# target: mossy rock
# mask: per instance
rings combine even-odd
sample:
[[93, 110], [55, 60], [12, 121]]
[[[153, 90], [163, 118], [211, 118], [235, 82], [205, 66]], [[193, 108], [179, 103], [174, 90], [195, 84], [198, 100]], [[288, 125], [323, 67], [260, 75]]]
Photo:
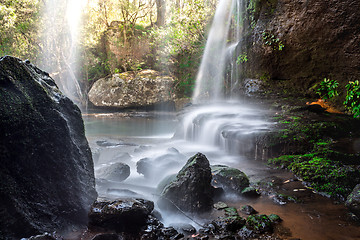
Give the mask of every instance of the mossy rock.
[[213, 186], [218, 188], [222, 188], [226, 191], [232, 192], [234, 193], [241, 194], [243, 190], [247, 187], [249, 187], [249, 180], [245, 173], [244, 173], [238, 169], [233, 168], [223, 165], [215, 165], [211, 166], [211, 171], [213, 176], [212, 180], [212, 184]]
[[251, 215], [247, 218], [246, 223], [246, 227], [258, 233], [272, 232], [273, 230], [272, 222], [271, 222], [270, 218], [266, 215]]

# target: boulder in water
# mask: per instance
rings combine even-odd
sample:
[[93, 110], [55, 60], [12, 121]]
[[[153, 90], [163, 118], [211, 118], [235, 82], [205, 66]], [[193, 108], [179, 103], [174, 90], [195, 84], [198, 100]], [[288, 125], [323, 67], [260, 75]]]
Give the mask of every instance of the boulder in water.
[[136, 164], [137, 168], [137, 172], [144, 175], [147, 178], [156, 178], [160, 176], [165, 172], [175, 168], [180, 168], [182, 164], [184, 159], [186, 159], [186, 157], [182, 154], [178, 152], [172, 150], [167, 152], [169, 152], [170, 153], [163, 154], [153, 158], [144, 158], [139, 160]]
[[212, 185], [215, 187], [220, 187], [227, 191], [239, 194], [241, 194], [244, 189], [249, 186], [249, 180], [245, 173], [237, 169], [222, 165], [215, 165], [211, 166], [212, 176], [213, 174], [212, 181]]
[[112, 230], [118, 232], [132, 232], [130, 233], [138, 232], [142, 227], [146, 225], [149, 216], [154, 208], [154, 203], [150, 201], [142, 199], [117, 199], [115, 200], [99, 199], [92, 205], [91, 210], [89, 214], [89, 228], [95, 229]]
[[85, 137], [83, 120], [79, 108], [68, 98], [62, 94], [49, 74], [30, 64], [13, 57], [5, 56], [0, 59], [0, 154], [1, 158], [0, 181], [0, 239], [9, 238], [19, 239], [46, 232], [53, 232], [86, 225], [88, 210], [96, 197], [94, 173], [91, 152]]
[[180, 170], [176, 177], [176, 179], [166, 186], [161, 195], [161, 199], [158, 204], [163, 207], [175, 205], [183, 211], [188, 212], [197, 213], [211, 210], [213, 203], [212, 196], [213, 198], [213, 188], [211, 185], [211, 171], [209, 162], [204, 154], [198, 153], [187, 161], [186, 165]]
[[94, 83], [89, 92], [89, 99], [95, 106], [104, 107], [116, 107], [121, 108], [150, 106], [169, 103], [174, 101], [175, 96], [169, 93], [168, 89], [172, 87], [174, 83], [174, 79], [169, 76], [162, 76], [159, 72], [152, 70], [143, 70], [138, 72], [126, 72], [112, 75], [112, 76], [100, 79]]
[[130, 167], [126, 164], [119, 162], [118, 163], [114, 163], [108, 166], [103, 167], [97, 170], [96, 173], [96, 177], [99, 178], [103, 178], [109, 180], [122, 182], [130, 176]]

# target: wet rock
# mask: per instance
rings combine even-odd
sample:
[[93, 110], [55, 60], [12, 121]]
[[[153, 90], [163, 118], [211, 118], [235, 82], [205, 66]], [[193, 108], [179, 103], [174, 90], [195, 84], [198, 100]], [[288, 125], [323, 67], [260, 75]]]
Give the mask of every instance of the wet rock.
[[245, 240], [255, 238], [257, 235], [253, 230], [249, 229], [245, 226], [243, 228], [242, 227], [238, 233], [238, 237], [239, 235], [240, 239]]
[[134, 149], [134, 152], [137, 153], [141, 153], [141, 152], [150, 150], [152, 147], [150, 146], [142, 145]]
[[115, 163], [108, 166], [103, 167], [97, 170], [96, 171], [96, 177], [99, 178], [103, 178], [109, 180], [122, 182], [130, 176], [130, 167], [126, 164], [122, 163], [118, 162], [120, 163]]
[[268, 214], [268, 217], [272, 223], [278, 223], [282, 221], [282, 220], [278, 215], [274, 214], [270, 214], [269, 216]]
[[153, 158], [145, 158], [141, 159], [136, 163], [137, 171], [138, 173], [142, 174], [147, 178], [158, 178], [159, 176], [163, 176], [163, 173], [172, 169], [176, 168], [178, 169], [186, 158], [183, 154], [177, 153], [166, 153]]
[[228, 207], [224, 209], [224, 212], [226, 216], [238, 216], [238, 213], [236, 208], [232, 207]]
[[202, 228], [199, 229], [199, 234], [208, 235], [213, 235], [217, 233], [219, 233], [219, 228], [215, 222], [213, 220], [213, 222], [205, 224]]
[[232, 232], [232, 233], [237, 231], [243, 227], [245, 223], [245, 220], [239, 216], [239, 215], [236, 208], [232, 207], [228, 207], [224, 209], [224, 212], [225, 216], [220, 217], [213, 222], [217, 229], [216, 234], [223, 234], [227, 235], [228, 232]]
[[[140, 233], [141, 237], [140, 239], [144, 240], [163, 239], [178, 239], [179, 234], [175, 229], [171, 228], [165, 228], [163, 224], [160, 221], [158, 217], [155, 217], [154, 212], [149, 216], [149, 217], [147, 221], [147, 225], [144, 230]], [[183, 235], [180, 236], [183, 237]]]
[[242, 206], [240, 210], [241, 212], [247, 215], [250, 215], [258, 213], [254, 208], [249, 205], [244, 205], [246, 206]]
[[257, 233], [273, 232], [273, 227], [271, 221], [268, 216], [264, 215], [250, 215], [246, 220], [246, 227], [251, 230], [252, 230]]
[[79, 108], [59, 91], [53, 79], [46, 73], [31, 64], [27, 64], [16, 58], [5, 56], [0, 59], [0, 153], [2, 166], [0, 172], [0, 238], [13, 238], [18, 239], [31, 236], [45, 232], [61, 231], [71, 227], [86, 225], [87, 213], [96, 196], [93, 163], [90, 149], [85, 135], [83, 122]]
[[173, 223], [169, 225], [179, 232], [185, 235], [185, 236], [195, 234], [196, 232], [195, 226], [194, 228], [191, 224], [183, 223]]
[[351, 192], [347, 198], [346, 202], [345, 203], [346, 207], [352, 212], [359, 218], [360, 218], [360, 184], [356, 185], [352, 192]]
[[150, 177], [150, 176], [155, 168], [154, 164], [152, 164], [152, 160], [149, 158], [141, 158], [136, 164], [137, 173], [142, 174], [146, 177]]
[[205, 155], [198, 153], [187, 161], [186, 165], [180, 170], [176, 177], [176, 179], [166, 186], [161, 195], [162, 197], [159, 202], [159, 206], [166, 208], [171, 208], [174, 204], [185, 212], [197, 213], [211, 210], [213, 203], [212, 196], [213, 198], [213, 189], [211, 185], [211, 171], [209, 163]]
[[170, 148], [169, 148], [166, 150], [170, 153], [176, 154], [180, 154], [180, 153], [176, 148], [172, 147]]
[[263, 85], [262, 81], [258, 79], [245, 79], [244, 82], [244, 93], [249, 96], [251, 96], [255, 94], [260, 94], [258, 93], [263, 92], [263, 90], [261, 86]]
[[241, 194], [246, 197], [252, 198], [256, 198], [256, 197], [260, 196], [260, 194], [257, 190], [256, 188], [252, 187], [247, 187], [245, 188], [241, 191]]
[[165, 178], [160, 181], [157, 187], [157, 192], [160, 193], [164, 190], [164, 188], [168, 185], [177, 178], [176, 177], [177, 174], [172, 174], [165, 177]]
[[176, 228], [170, 227], [165, 227], [167, 228], [163, 228], [161, 229], [161, 233], [164, 237], [171, 238], [175, 238], [173, 237], [178, 236], [178, 232], [174, 229]]
[[31, 237], [27, 239], [29, 240], [56, 240], [61, 239], [60, 237], [53, 234], [47, 233], [46, 233], [39, 235], [35, 236], [31, 236]]
[[213, 176], [212, 179], [212, 185], [216, 187], [220, 187], [224, 189], [226, 191], [233, 192], [239, 194], [247, 187], [249, 187], [249, 180], [247, 176], [241, 171], [237, 169], [222, 165], [214, 165], [212, 166], [211, 167], [211, 171]]
[[96, 144], [101, 147], [112, 147], [121, 145], [121, 143], [115, 142], [111, 142], [107, 140], [100, 140], [96, 141]]
[[237, 215], [237, 216], [220, 217], [219, 219], [215, 220], [216, 225], [224, 232], [236, 232], [242, 228], [245, 224], [245, 219], [244, 219]]
[[226, 203], [222, 202], [218, 202], [214, 204], [214, 208], [218, 210], [221, 210], [227, 208], [228, 206]]
[[106, 230], [113, 230], [119, 232], [139, 232], [141, 228], [145, 226], [147, 222], [149, 215], [153, 211], [154, 207], [154, 203], [150, 201], [142, 199], [120, 199], [114, 200], [98, 199], [92, 206], [89, 215], [89, 227], [92, 229], [96, 229], [98, 228]]
[[169, 102], [173, 102], [175, 98], [174, 94], [169, 94], [166, 86], [171, 87], [174, 83], [174, 79], [168, 76], [162, 76], [159, 72], [152, 70], [143, 70], [138, 72], [127, 72], [114, 75], [100, 79], [94, 83], [89, 92], [89, 99], [95, 106], [108, 107], [116, 107], [120, 108], [152, 106], [159, 104], [165, 104]]

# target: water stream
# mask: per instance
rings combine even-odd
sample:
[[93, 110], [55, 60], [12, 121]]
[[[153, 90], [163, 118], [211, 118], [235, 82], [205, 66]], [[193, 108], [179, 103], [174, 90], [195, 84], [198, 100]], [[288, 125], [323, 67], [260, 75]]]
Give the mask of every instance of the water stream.
[[[230, 94], [224, 95], [224, 81], [230, 82], [230, 89], [236, 88], [239, 80], [240, 72], [236, 62], [242, 30], [239, 26], [244, 5], [242, 0], [220, 0], [214, 18], [198, 75], [193, 99], [194, 105], [183, 110], [180, 114], [159, 112], [92, 113], [84, 115], [87, 136], [93, 153], [97, 180], [97, 190], [100, 196], [113, 199], [120, 197], [142, 197], [157, 202], [160, 193], [158, 189], [169, 176], [176, 174], [191, 156], [198, 152], [205, 154], [212, 165], [219, 164], [242, 169], [253, 183], [265, 178], [279, 180], [279, 188], [283, 194], [296, 195], [302, 199], [302, 203], [286, 203], [276, 200], [274, 193], [262, 194], [259, 198], [251, 199], [238, 196], [228, 195], [223, 199], [231, 206], [239, 208], [243, 205], [250, 204], [262, 214], [276, 213], [284, 220], [280, 228], [276, 229], [277, 234], [285, 238], [318, 239], [360, 239], [359, 228], [349, 223], [346, 218], [346, 209], [341, 205], [334, 205], [330, 199], [314, 194], [310, 189], [305, 187], [288, 172], [269, 168], [262, 160], [264, 156], [261, 150], [257, 148], [255, 140], [256, 136], [270, 130], [273, 124], [267, 117], [269, 112], [256, 105], [246, 105], [242, 102], [225, 100], [232, 98]], [[111, 168], [117, 163], [126, 163], [130, 168], [130, 176], [123, 181], [118, 181], [104, 175], [104, 169]], [[197, 224], [180, 214], [176, 215], [164, 212], [155, 206], [162, 215], [164, 224], [181, 223], [189, 223], [198, 228]], [[216, 210], [208, 215], [196, 218], [197, 222], [203, 223], [216, 215]], [[230, 81], [226, 79], [230, 75]]]
[[[285, 237], [294, 237], [304, 239], [359, 239], [360, 235], [359, 227], [349, 222], [347, 218], [347, 212], [343, 204], [336, 204], [332, 200], [314, 193], [299, 181], [294, 181], [294, 177], [291, 173], [281, 170], [268, 168], [263, 161], [238, 153], [234, 153], [224, 144], [219, 144], [219, 135], [214, 134], [212, 138], [204, 139], [200, 136], [210, 129], [228, 129], [221, 120], [224, 115], [215, 108], [212, 114], [202, 108], [198, 108], [201, 114], [194, 116], [194, 110], [183, 113], [185, 122], [179, 122], [178, 117], [174, 114], [169, 113], [159, 119], [159, 114], [150, 112], [89, 114], [84, 115], [87, 137], [94, 154], [95, 168], [97, 178], [97, 190], [100, 196], [112, 199], [120, 197], [141, 197], [152, 200], [156, 203], [159, 193], [157, 189], [162, 180], [175, 173], [184, 165], [188, 158], [198, 152], [204, 153], [212, 164], [223, 164], [240, 169], [245, 172], [253, 183], [265, 178], [273, 178], [282, 180], [281, 190], [284, 194], [297, 196], [302, 202], [284, 204], [278, 201], [274, 201], [274, 195], [263, 194], [259, 198], [253, 199], [229, 195], [224, 200], [228, 205], [240, 209], [244, 204], [249, 204], [262, 214], [278, 214], [284, 220], [280, 227], [275, 230], [278, 235]], [[251, 122], [251, 127], [246, 128], [248, 133], [254, 133], [260, 131], [265, 131], [272, 126], [271, 122], [266, 121], [266, 111], [254, 108], [248, 109], [241, 107], [237, 113], [240, 125], [247, 122]], [[121, 182], [99, 178], [99, 169], [112, 165], [117, 162], [122, 162], [130, 165], [131, 173], [128, 179]], [[183, 215], [175, 215], [164, 212], [155, 207], [162, 214], [164, 224], [169, 225], [173, 223], [189, 223], [198, 228], [196, 224]], [[150, 159], [149, 171], [137, 172], [137, 163], [143, 159]], [[215, 209], [210, 215], [197, 218], [197, 222], [203, 223], [217, 214]], [[235, 121], [232, 117], [231, 127], [239, 128]], [[199, 121], [203, 123], [203, 127], [198, 128]], [[246, 151], [255, 151], [254, 147]], [[253, 121], [254, 116], [258, 117]], [[210, 131], [212, 135], [215, 131]]]

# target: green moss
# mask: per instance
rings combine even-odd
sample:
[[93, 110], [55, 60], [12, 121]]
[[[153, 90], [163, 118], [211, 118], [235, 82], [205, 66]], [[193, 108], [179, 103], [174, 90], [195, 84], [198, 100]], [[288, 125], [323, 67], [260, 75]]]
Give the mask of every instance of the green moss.
[[316, 191], [325, 193], [331, 196], [345, 196], [350, 193], [352, 189], [360, 179], [360, 171], [352, 166], [347, 166], [337, 161], [327, 158], [327, 153], [326, 152], [316, 152], [300, 155], [284, 155], [277, 158], [270, 159], [269, 163], [277, 165], [290, 170], [305, 181], [311, 183], [311, 185]]
[[232, 207], [229, 207], [224, 209], [225, 213], [226, 216], [233, 217], [239, 216], [236, 208]]
[[246, 226], [256, 232], [261, 233], [268, 232], [272, 230], [272, 225], [271, 221], [267, 215], [251, 215], [247, 218], [246, 222]]
[[338, 139], [354, 137], [355, 139], [360, 133], [359, 122], [354, 121], [351, 117], [343, 115], [335, 115], [323, 114], [320, 119], [318, 114], [308, 113], [314, 116], [304, 115], [304, 112], [293, 109], [289, 110], [281, 105], [282, 109], [285, 109], [282, 115], [275, 116], [274, 120], [278, 120], [277, 131], [269, 136], [270, 139], [267, 146], [271, 149], [282, 148], [281, 155], [275, 158], [269, 159], [269, 163], [282, 168], [286, 168], [290, 170], [300, 178], [309, 183], [311, 187], [318, 192], [322, 192], [330, 196], [343, 198], [347, 196], [356, 184], [360, 182], [360, 171], [357, 166], [359, 163], [359, 154], [353, 154], [339, 151], [335, 146]]

